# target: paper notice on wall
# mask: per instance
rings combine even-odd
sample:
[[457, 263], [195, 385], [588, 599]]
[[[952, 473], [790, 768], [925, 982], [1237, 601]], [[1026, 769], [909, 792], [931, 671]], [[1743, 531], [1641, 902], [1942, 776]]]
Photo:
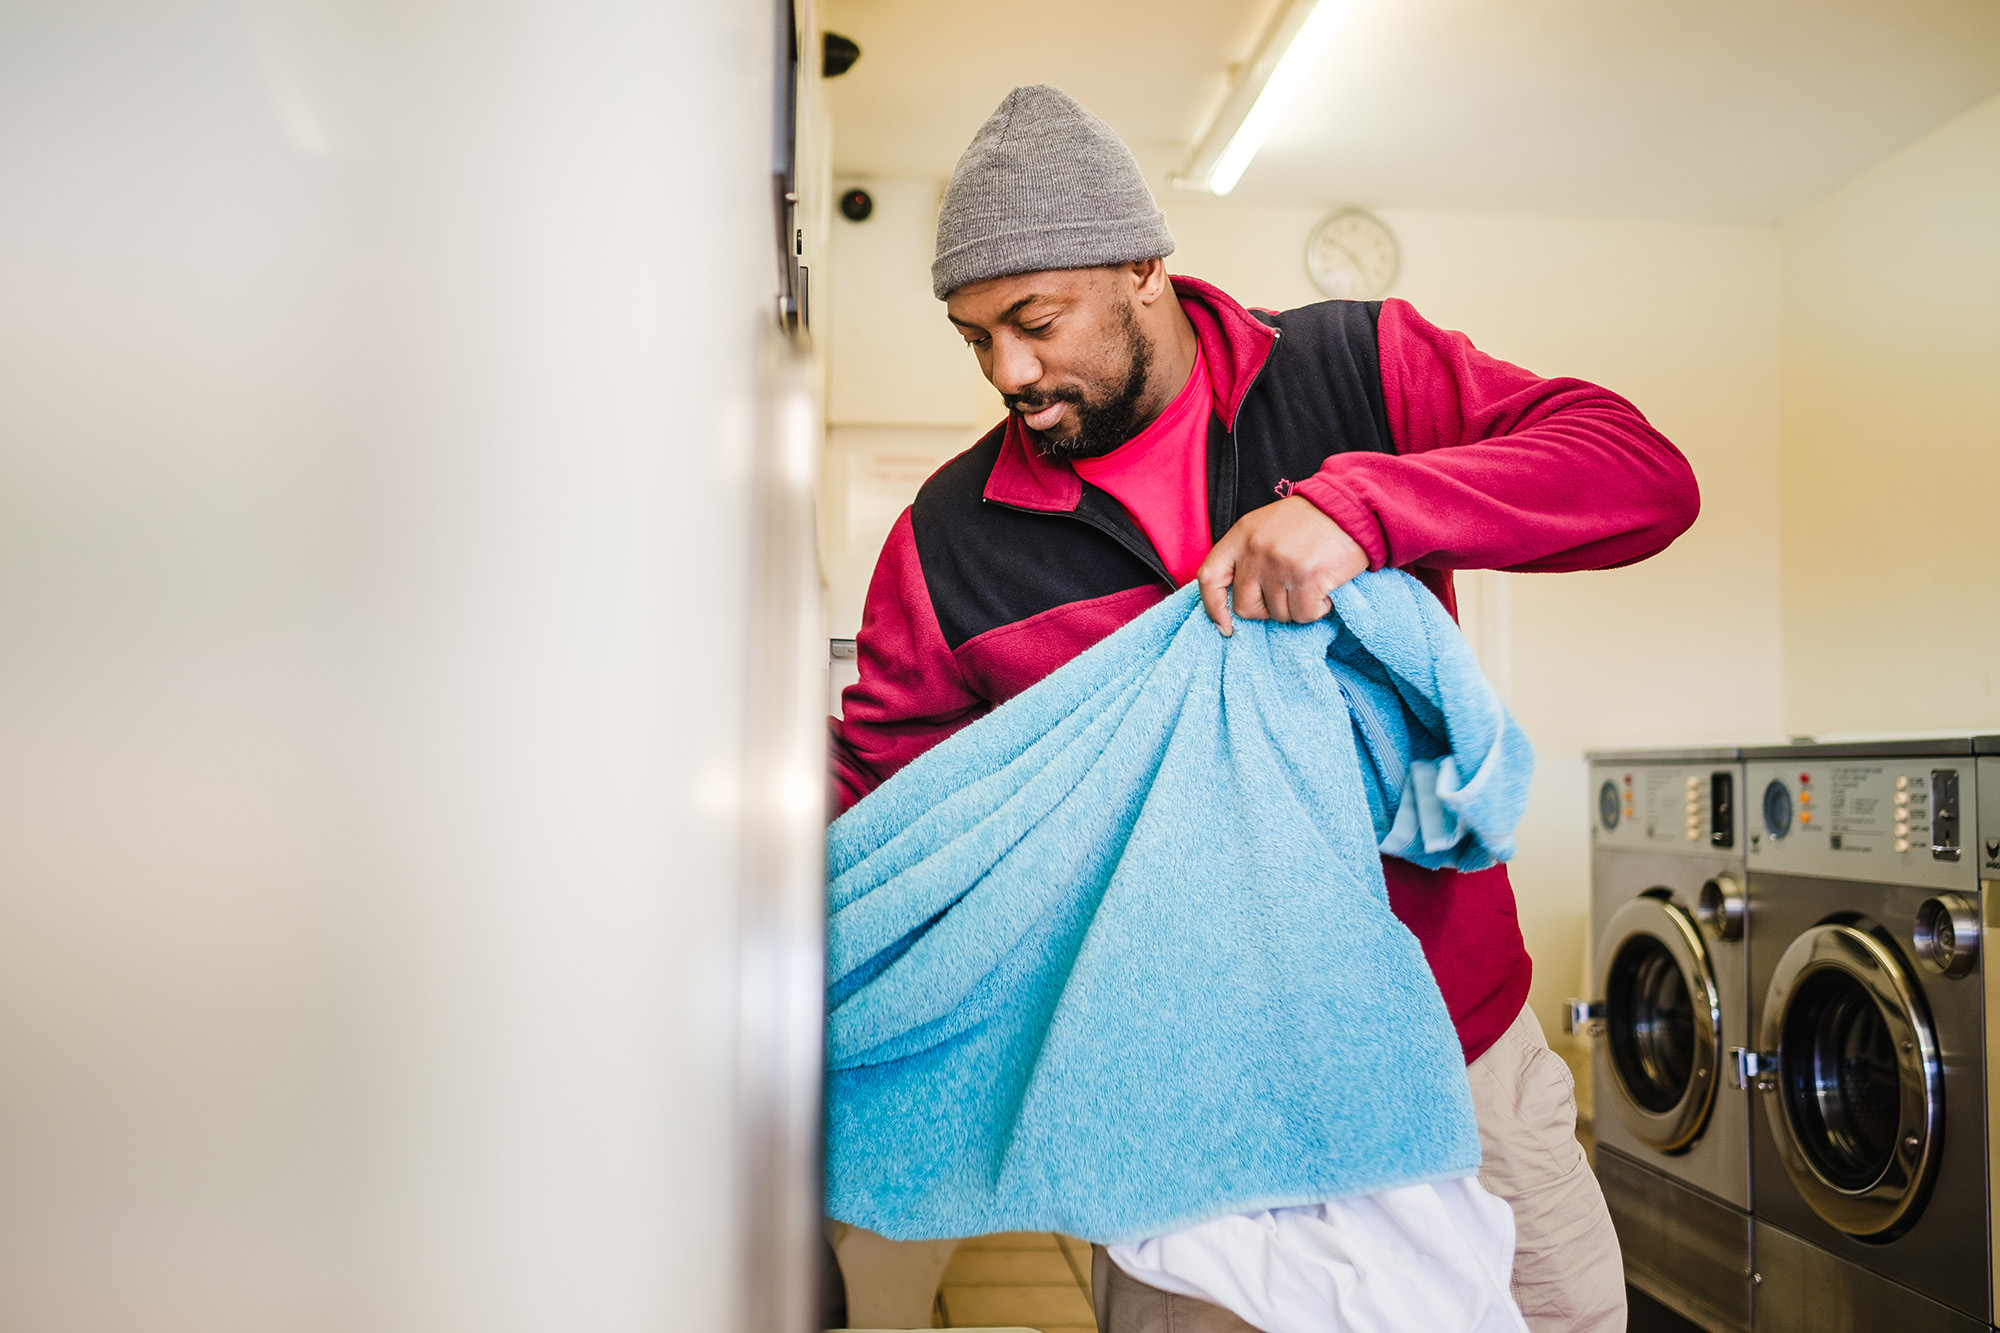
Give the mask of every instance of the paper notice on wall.
[[951, 454], [932, 450], [889, 447], [861, 449], [849, 456], [846, 504], [846, 526], [850, 545], [878, 550], [901, 511], [911, 503], [920, 487]]
[[861, 604], [874, 564], [892, 527], [925, 481], [944, 463], [974, 443], [979, 432], [969, 429], [901, 427], [835, 427], [829, 430], [825, 460], [822, 520], [825, 525], [829, 626], [835, 634], [852, 635], [858, 627]]

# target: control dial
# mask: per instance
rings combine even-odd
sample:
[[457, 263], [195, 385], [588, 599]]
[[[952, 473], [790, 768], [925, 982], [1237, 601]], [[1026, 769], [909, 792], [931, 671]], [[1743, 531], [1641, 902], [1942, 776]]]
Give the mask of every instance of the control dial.
[[1735, 877], [1723, 872], [1706, 881], [1699, 891], [1696, 912], [1697, 920], [1721, 941], [1741, 940], [1744, 930], [1745, 903], [1742, 887]]
[[1976, 907], [1969, 898], [1958, 894], [1943, 894], [1924, 901], [1918, 910], [1913, 931], [1913, 942], [1918, 956], [1925, 964], [1947, 977], [1963, 976], [1970, 971], [1977, 958], [1980, 935], [1980, 922]]
[[1769, 836], [1775, 840], [1784, 838], [1792, 827], [1793, 805], [1790, 791], [1780, 779], [1774, 779], [1766, 786], [1762, 800], [1764, 825]]
[[1620, 822], [1621, 796], [1616, 784], [1607, 780], [1601, 786], [1598, 798], [1600, 820], [1607, 830], [1615, 830]]

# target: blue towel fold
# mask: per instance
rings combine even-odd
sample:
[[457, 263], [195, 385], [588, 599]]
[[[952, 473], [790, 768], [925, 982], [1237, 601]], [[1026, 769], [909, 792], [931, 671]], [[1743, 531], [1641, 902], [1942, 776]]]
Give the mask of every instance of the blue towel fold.
[[1227, 1213], [1324, 1200], [1472, 1173], [1480, 1154], [1460, 1045], [1416, 941], [1390, 913], [1377, 848], [1425, 865], [1475, 869], [1508, 857], [1533, 758], [1442, 606], [1407, 574], [1384, 572], [1359, 577], [1334, 595], [1334, 616], [1308, 627], [1242, 621], [1223, 639], [1189, 587], [907, 767], [829, 829], [827, 1213], [904, 1240], [1052, 1229], [1106, 1243], [1155, 1235]]

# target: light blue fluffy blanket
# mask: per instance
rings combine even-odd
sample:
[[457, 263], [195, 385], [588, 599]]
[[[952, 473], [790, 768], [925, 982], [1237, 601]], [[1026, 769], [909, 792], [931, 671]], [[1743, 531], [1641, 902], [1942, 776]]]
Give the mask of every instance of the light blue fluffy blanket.
[[1334, 595], [1334, 615], [1307, 627], [1243, 621], [1224, 639], [1187, 588], [907, 767], [830, 827], [826, 1207], [830, 1216], [897, 1238], [947, 1238], [1015, 1229], [1057, 1230], [1104, 1243], [1155, 1235], [1227, 1213], [1336, 1198], [1472, 1173], [1480, 1156], [1461, 1048], [1417, 942], [1390, 912], [1377, 850], [1426, 865], [1478, 869], [1510, 856], [1533, 762], [1529, 746], [1484, 679], [1458, 629], [1430, 593], [1405, 573], [1362, 575]]

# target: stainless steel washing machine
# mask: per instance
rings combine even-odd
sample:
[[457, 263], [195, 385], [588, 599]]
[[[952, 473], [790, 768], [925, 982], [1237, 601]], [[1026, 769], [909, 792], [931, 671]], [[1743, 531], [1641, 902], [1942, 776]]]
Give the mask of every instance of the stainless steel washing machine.
[[1748, 1094], [1729, 1083], [1726, 1051], [1744, 1042], [1748, 1017], [1741, 768], [1735, 750], [1597, 753], [1590, 756], [1592, 850], [1593, 995], [1570, 1005], [1569, 1024], [1583, 1024], [1598, 1039], [1593, 1064], [1597, 1172], [1624, 1252], [1628, 1282], [1709, 1330], [1748, 1330], [1752, 1313]]
[[1752, 1045], [1732, 1056], [1738, 1080], [1751, 1085], [1757, 1328], [1762, 1333], [1891, 1330], [1895, 1333], [1984, 1333], [1992, 1320], [1987, 1076], [1975, 766], [1970, 740], [1746, 750], [1745, 796], [1751, 807], [1747, 881]]

